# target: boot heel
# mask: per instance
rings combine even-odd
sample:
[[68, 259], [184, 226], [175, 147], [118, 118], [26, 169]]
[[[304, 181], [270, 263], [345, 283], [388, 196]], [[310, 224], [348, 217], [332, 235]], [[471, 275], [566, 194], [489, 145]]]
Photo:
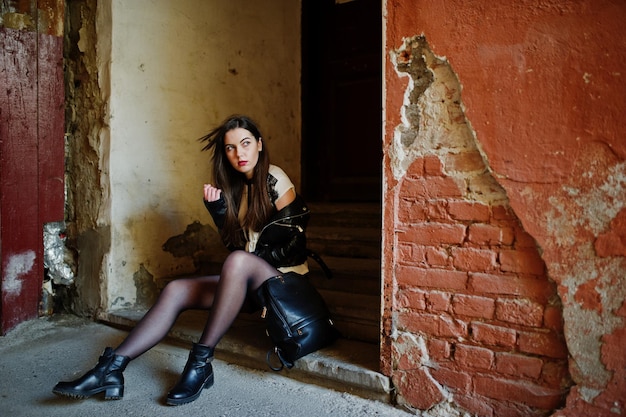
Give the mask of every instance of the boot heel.
[[105, 400], [118, 400], [122, 398], [123, 398], [124, 391], [124, 387], [122, 386], [120, 387], [110, 387], [105, 390]]
[[80, 399], [90, 397], [101, 392], [105, 392], [105, 399], [119, 399], [123, 397], [124, 385], [123, 371], [131, 359], [128, 357], [116, 355], [111, 347], [107, 347], [100, 358], [96, 366], [81, 377], [73, 381], [57, 383], [53, 390], [55, 394], [66, 396], [71, 398]]
[[212, 387], [214, 384], [214, 376], [212, 373], [209, 378], [207, 380], [204, 385], [204, 389], [208, 389]]
[[213, 369], [211, 363], [213, 357], [214, 349], [208, 346], [194, 343], [186, 364], [178, 382], [167, 394], [166, 401], [166, 405], [182, 405], [196, 400], [204, 389], [210, 388], [214, 382]]

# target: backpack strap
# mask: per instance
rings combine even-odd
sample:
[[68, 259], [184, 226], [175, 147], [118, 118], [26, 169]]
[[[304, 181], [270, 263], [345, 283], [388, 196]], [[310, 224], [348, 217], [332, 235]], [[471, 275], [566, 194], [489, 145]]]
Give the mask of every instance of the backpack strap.
[[307, 256], [312, 258], [313, 259], [319, 264], [327, 278], [331, 279], [333, 275], [331, 270], [330, 269], [321, 258], [318, 254], [309, 249], [307, 249]]
[[[294, 366], [294, 363], [289, 361], [282, 356], [280, 348], [276, 347], [268, 351], [266, 357], [266, 362], [270, 368], [274, 371], [281, 371], [284, 367], [291, 368]], [[279, 367], [272, 365], [271, 360], [272, 354], [275, 354], [278, 358], [280, 362], [280, 366]]]

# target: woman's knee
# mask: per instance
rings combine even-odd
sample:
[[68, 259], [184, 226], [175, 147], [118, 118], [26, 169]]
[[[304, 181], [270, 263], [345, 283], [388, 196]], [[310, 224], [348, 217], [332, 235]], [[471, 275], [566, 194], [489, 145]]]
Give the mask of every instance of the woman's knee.
[[170, 299], [176, 299], [180, 300], [185, 298], [185, 294], [189, 293], [189, 284], [186, 279], [176, 279], [167, 283], [165, 287], [161, 291], [159, 296], [159, 300]]
[[221, 279], [224, 280], [241, 280], [249, 283], [262, 281], [274, 275], [278, 274], [278, 270], [261, 258], [251, 253], [243, 251], [234, 251], [228, 256], [223, 265]]
[[229, 254], [224, 262], [224, 267], [233, 268], [239, 267], [247, 265], [251, 262], [254, 262], [254, 258], [257, 258], [256, 255], [250, 253], [242, 250], [236, 250]]

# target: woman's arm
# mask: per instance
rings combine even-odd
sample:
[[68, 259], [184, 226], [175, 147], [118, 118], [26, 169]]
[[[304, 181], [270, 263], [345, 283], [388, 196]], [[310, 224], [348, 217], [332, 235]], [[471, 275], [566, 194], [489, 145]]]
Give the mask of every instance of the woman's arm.
[[291, 188], [285, 192], [282, 196], [275, 201], [275, 206], [277, 211], [279, 211], [294, 201], [296, 197], [296, 194], [293, 188]]
[[205, 184], [203, 192], [204, 194], [204, 202], [205, 206], [211, 215], [213, 219], [216, 226], [220, 229], [223, 227], [226, 211], [226, 203], [221, 194], [221, 190], [215, 187], [210, 184]]

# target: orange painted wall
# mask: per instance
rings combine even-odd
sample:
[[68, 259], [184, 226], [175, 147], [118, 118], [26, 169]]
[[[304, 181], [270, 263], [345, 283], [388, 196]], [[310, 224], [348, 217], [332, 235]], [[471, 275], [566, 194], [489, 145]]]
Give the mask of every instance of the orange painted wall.
[[[573, 384], [561, 411], [553, 410], [558, 416], [626, 415], [626, 358], [623, 347], [626, 342], [626, 260], [626, 124], [621, 120], [626, 111], [626, 29], [626, 3], [620, 0], [587, 0], [573, 1], [551, 0], [482, 1], [448, 0], [386, 0], [385, 147], [390, 146], [395, 128], [402, 123], [401, 111], [408, 81], [396, 72], [388, 52], [399, 49], [404, 39], [422, 35], [434, 54], [448, 63], [461, 84], [464, 112], [491, 173], [506, 192], [511, 209], [526, 233], [531, 236], [546, 267], [547, 277], [555, 282], [562, 307], [565, 340], [570, 357], [569, 368]], [[383, 334], [388, 336], [398, 324], [397, 265], [405, 261], [407, 254], [385, 244], [385, 308], [383, 318]], [[390, 167], [393, 156], [385, 154], [385, 241], [398, 241], [393, 231], [402, 227], [397, 214], [410, 216], [416, 207], [402, 208], [393, 196], [400, 193], [406, 178], [393, 180]], [[383, 337], [383, 370], [392, 375], [398, 370], [394, 351], [394, 339]], [[464, 389], [475, 393], [480, 382], [471, 376]], [[479, 415], [494, 415], [494, 407], [472, 410]], [[419, 408], [419, 394], [405, 394], [406, 398], [418, 396], [414, 405]]]

